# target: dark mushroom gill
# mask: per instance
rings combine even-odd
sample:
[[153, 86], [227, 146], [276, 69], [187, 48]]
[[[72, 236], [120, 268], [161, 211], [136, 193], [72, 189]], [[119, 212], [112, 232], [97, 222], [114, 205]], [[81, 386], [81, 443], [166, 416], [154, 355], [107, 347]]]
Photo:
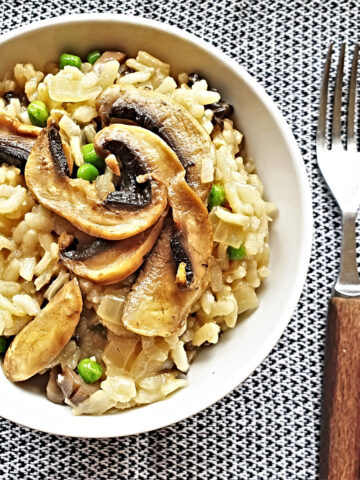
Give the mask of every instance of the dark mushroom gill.
[[70, 172], [69, 171], [67, 158], [66, 158], [63, 147], [61, 137], [59, 132], [59, 128], [54, 124], [50, 124], [48, 131], [48, 135], [49, 147], [53, 162], [60, 174], [69, 176]]
[[72, 243], [65, 249], [61, 253], [61, 257], [65, 258], [72, 261], [83, 261], [95, 256], [106, 251], [112, 246], [112, 242], [107, 240], [97, 238], [90, 243], [80, 245], [76, 238], [74, 238]]
[[145, 169], [141, 165], [140, 152], [131, 150], [126, 144], [115, 141], [110, 141], [102, 144], [102, 149], [120, 159], [122, 164], [121, 175], [117, 181], [116, 190], [108, 195], [103, 203], [108, 206], [115, 207], [119, 206], [123, 208], [134, 209], [138, 209], [143, 208], [151, 202], [151, 190], [149, 182], [139, 183], [137, 177], [146, 173]]
[[6, 163], [20, 169], [23, 174], [26, 162], [37, 137], [41, 130], [40, 128], [24, 124], [13, 118], [6, 115], [0, 115], [0, 163]]
[[170, 244], [173, 255], [177, 271], [182, 262], [185, 264], [186, 281], [186, 285], [189, 286], [193, 279], [194, 274], [192, 268], [191, 261], [187, 255], [183, 245], [181, 241], [181, 232], [174, 232], [171, 237]]

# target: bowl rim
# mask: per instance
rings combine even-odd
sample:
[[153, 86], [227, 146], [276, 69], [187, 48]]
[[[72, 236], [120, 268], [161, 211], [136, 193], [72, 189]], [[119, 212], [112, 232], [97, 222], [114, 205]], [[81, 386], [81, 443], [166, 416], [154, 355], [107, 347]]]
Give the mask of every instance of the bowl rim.
[[66, 433], [62, 427], [39, 427], [31, 417], [18, 419], [15, 415], [0, 412], [1, 417], [26, 427], [52, 434], [69, 437], [86, 438], [108, 438], [134, 435], [163, 428], [188, 418], [204, 410], [220, 400], [247, 379], [266, 358], [276, 345], [290, 321], [300, 298], [308, 271], [311, 256], [313, 227], [312, 200], [310, 185], [301, 153], [291, 130], [281, 112], [260, 83], [232, 58], [210, 43], [185, 30], [167, 23], [134, 15], [106, 13], [82, 13], [80, 14], [67, 14], [33, 22], [27, 25], [19, 27], [7, 33], [0, 35], [0, 45], [21, 35], [54, 25], [58, 26], [63, 24], [89, 22], [113, 22], [141, 25], [165, 32], [196, 45], [206, 50], [210, 50], [225, 64], [238, 75], [247, 86], [264, 105], [277, 126], [281, 130], [284, 142], [294, 160], [293, 166], [300, 185], [300, 196], [303, 207], [303, 214], [300, 222], [302, 226], [301, 237], [301, 243], [303, 247], [301, 264], [298, 268], [298, 274], [293, 280], [294, 284], [281, 316], [281, 321], [278, 320], [271, 333], [262, 343], [261, 347], [249, 361], [245, 377], [236, 380], [228, 378], [217, 388], [216, 392], [209, 395], [200, 407], [195, 403], [185, 412], [172, 411], [165, 419], [159, 419], [157, 426], [152, 423], [144, 428], [134, 428], [130, 433], [99, 433], [89, 434], [88, 428], [86, 433]]

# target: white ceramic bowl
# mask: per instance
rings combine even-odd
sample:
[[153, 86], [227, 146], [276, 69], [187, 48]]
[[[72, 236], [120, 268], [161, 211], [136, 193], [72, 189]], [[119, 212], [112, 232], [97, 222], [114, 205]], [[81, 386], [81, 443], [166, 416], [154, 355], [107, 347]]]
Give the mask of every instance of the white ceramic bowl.
[[0, 415], [25, 426], [56, 434], [81, 437], [108, 437], [129, 435], [163, 427], [195, 414], [220, 399], [243, 381], [269, 353], [283, 332], [290, 319], [299, 298], [306, 275], [310, 255], [312, 226], [311, 196], [302, 159], [290, 129], [277, 108], [258, 83], [239, 65], [208, 43], [174, 27], [137, 17], [109, 14], [85, 14], [50, 19], [21, 28], [0, 37], [0, 78], [18, 62], [30, 62], [40, 69], [46, 61], [56, 60], [61, 52], [70, 51], [83, 56], [92, 49], [120, 49], [132, 55], [143, 49], [171, 64], [173, 73], [196, 71], [205, 76], [211, 84], [222, 92], [223, 98], [235, 106], [236, 126], [244, 133], [248, 152], [255, 160], [261, 178], [265, 186], [266, 197], [278, 205], [280, 213], [271, 230], [271, 276], [260, 291], [260, 306], [234, 329], [224, 334], [216, 346], [204, 349], [190, 367], [189, 386], [164, 401], [117, 414], [100, 417], [74, 417], [69, 409], [49, 402], [39, 387], [33, 384], [22, 386], [11, 384], [0, 371]]

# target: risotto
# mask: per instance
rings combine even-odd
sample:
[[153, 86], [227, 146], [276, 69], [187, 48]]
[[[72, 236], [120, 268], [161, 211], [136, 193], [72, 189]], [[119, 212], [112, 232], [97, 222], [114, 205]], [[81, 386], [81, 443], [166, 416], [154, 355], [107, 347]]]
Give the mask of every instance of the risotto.
[[48, 375], [47, 396], [51, 402], [69, 405], [75, 414], [101, 414], [114, 409], [124, 409], [157, 401], [187, 385], [186, 374], [200, 347], [218, 343], [221, 332], [234, 328], [240, 315], [258, 305], [256, 290], [269, 274], [269, 224], [277, 211], [274, 205], [263, 200], [263, 186], [256, 172], [253, 160], [245, 155], [242, 145], [242, 134], [235, 129], [231, 117], [234, 109], [197, 73], [181, 73], [176, 79], [171, 75], [169, 65], [143, 51], [133, 58], [116, 51], [92, 51], [85, 62], [75, 55], [63, 53], [58, 63], [48, 63], [41, 72], [31, 64], [17, 64], [0, 85], [0, 347], [5, 375], [11, 382], [23, 382], [36, 375]]

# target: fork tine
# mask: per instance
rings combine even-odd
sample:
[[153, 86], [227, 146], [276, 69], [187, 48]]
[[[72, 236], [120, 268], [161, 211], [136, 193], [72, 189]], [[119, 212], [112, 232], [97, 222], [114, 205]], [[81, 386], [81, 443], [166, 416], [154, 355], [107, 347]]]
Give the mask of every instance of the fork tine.
[[359, 51], [359, 45], [356, 45], [354, 51], [352, 66], [350, 83], [349, 90], [348, 110], [347, 141], [347, 147], [356, 150], [355, 134], [354, 130], [355, 120], [355, 110], [356, 98], [357, 76], [358, 59]]
[[333, 44], [330, 44], [328, 52], [324, 69], [320, 97], [319, 116], [318, 120], [317, 137], [317, 143], [324, 147], [326, 141], [326, 122], [327, 104], [328, 90], [329, 76], [332, 56]]
[[333, 111], [332, 134], [332, 145], [341, 144], [341, 116], [342, 94], [343, 76], [343, 72], [345, 52], [345, 43], [343, 43], [341, 49], [340, 53], [338, 66], [337, 71], [335, 91]]

